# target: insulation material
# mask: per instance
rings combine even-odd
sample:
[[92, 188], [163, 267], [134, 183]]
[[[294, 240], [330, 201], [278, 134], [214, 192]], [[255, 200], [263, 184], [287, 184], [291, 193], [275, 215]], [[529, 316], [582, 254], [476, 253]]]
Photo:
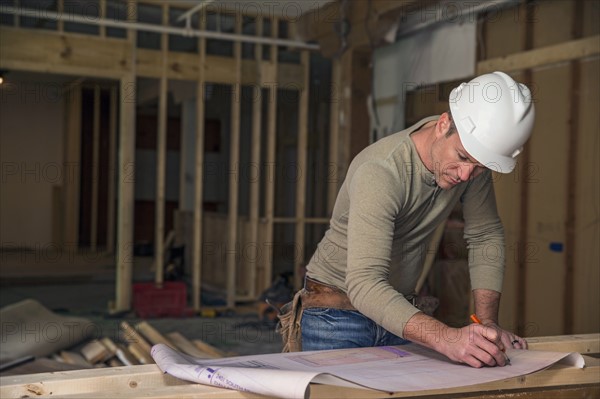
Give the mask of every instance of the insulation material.
[[377, 132], [377, 139], [405, 128], [405, 101], [406, 93], [426, 85], [469, 77], [475, 74], [476, 52], [476, 21], [465, 23], [446, 23], [434, 29], [423, 31], [407, 37], [390, 46], [376, 50], [374, 54], [374, 80], [376, 112], [379, 117], [379, 126], [372, 126]]

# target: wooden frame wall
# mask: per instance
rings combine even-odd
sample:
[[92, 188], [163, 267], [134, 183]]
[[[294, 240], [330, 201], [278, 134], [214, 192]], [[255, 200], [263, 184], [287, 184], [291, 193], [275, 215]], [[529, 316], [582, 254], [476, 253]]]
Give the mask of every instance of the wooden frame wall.
[[[600, 38], [598, 20], [585, 15], [594, 14], [592, 2], [578, 1], [571, 2], [549, 1], [536, 3], [524, 3], [518, 10], [505, 13], [505, 18], [485, 24], [484, 46], [489, 50], [486, 58], [477, 64], [477, 74], [501, 70], [532, 86], [536, 102], [536, 122], [533, 135], [519, 161], [519, 167], [511, 177], [497, 176], [496, 183], [499, 210], [504, 223], [507, 237], [507, 271], [501, 309], [501, 323], [525, 335], [597, 331], [600, 326], [598, 314], [598, 246], [594, 241], [598, 236], [598, 226], [592, 222], [593, 207], [590, 203], [598, 198], [594, 189], [580, 187], [597, 178], [588, 173], [598, 165], [588, 147], [597, 137], [600, 127], [591, 110], [598, 106]], [[592, 287], [590, 280], [596, 280], [596, 285]]]
[[[240, 41], [234, 44], [235, 54], [233, 58], [206, 55], [206, 39], [199, 38], [199, 54], [168, 52], [168, 33], [161, 34], [161, 50], [137, 48], [136, 31], [128, 28], [126, 40], [106, 36], [106, 29], [101, 27], [97, 36], [65, 32], [62, 20], [58, 25], [58, 30], [49, 32], [19, 28], [17, 17], [13, 27], [0, 26], [1, 68], [47, 73], [67, 74], [92, 78], [119, 80], [120, 84], [118, 160], [115, 155], [117, 119], [110, 120], [111, 141], [109, 153], [113, 164], [118, 164], [118, 190], [116, 234], [116, 298], [111, 310], [117, 312], [129, 309], [132, 297], [131, 288], [133, 269], [133, 228], [135, 129], [135, 86], [137, 77], [159, 78], [159, 116], [157, 140], [157, 172], [155, 242], [156, 284], [162, 284], [164, 252], [164, 210], [165, 194], [167, 90], [169, 78], [197, 81], [197, 128], [195, 192], [192, 273], [192, 305], [197, 310], [201, 309], [202, 257], [202, 198], [204, 87], [205, 82], [232, 84], [240, 98], [242, 85], [252, 84], [258, 92], [263, 86], [270, 92], [266, 123], [266, 154], [261, 157], [259, 145], [254, 145], [251, 154], [252, 162], [261, 163], [261, 158], [269, 165], [275, 164], [277, 89], [283, 87], [292, 87], [300, 91], [299, 109], [300, 121], [297, 154], [301, 170], [306, 171], [307, 152], [310, 50], [301, 50], [301, 64], [278, 63], [278, 45], [270, 45], [270, 60], [262, 60], [262, 45], [257, 45], [254, 59], [242, 59]], [[328, 223], [328, 218], [306, 218], [306, 172], [297, 182], [296, 209], [294, 218], [278, 218], [275, 214], [274, 181], [269, 181], [264, 188], [265, 214], [264, 222], [259, 220], [259, 184], [251, 185], [251, 208], [249, 240], [272, 242], [274, 223], [295, 223], [296, 242], [304, 250], [305, 223]], [[238, 300], [255, 300], [257, 294], [272, 283], [272, 246], [268, 246], [262, 263], [249, 264], [251, 270], [242, 270], [244, 279], [238, 282], [239, 267], [233, 250], [226, 257], [227, 278], [227, 307], [233, 307]], [[238, 183], [231, 173], [227, 241], [233, 249], [239, 240], [238, 201]], [[230, 171], [239, 168], [240, 101], [232, 101]], [[77, 162], [78, 101], [69, 108], [68, 159]], [[259, 103], [253, 109], [253, 138], [259, 137], [261, 128], [261, 108]], [[110, 221], [115, 210], [109, 199], [109, 231], [107, 235], [107, 249], [113, 248], [115, 226]], [[74, 210], [78, 200], [78, 183], [66, 190], [67, 202]], [[127, 3], [129, 20], [136, 21], [137, 1], [131, 0]], [[279, 19], [271, 18], [271, 37], [278, 38]], [[111, 92], [111, 119], [116, 115], [116, 91]], [[168, 23], [169, 5], [162, 3], [163, 25]], [[337, 103], [333, 103], [331, 126], [337, 126]], [[343, 140], [338, 129], [332, 129], [332, 142]], [[304, 254], [296, 258], [295, 268], [299, 269], [305, 261]], [[69, 220], [64, 226], [74, 226], [73, 212], [67, 212]], [[92, 248], [96, 247], [95, 223], [92, 223]], [[100, 16], [106, 14], [106, 1], [100, 1]], [[330, 184], [331, 193], [336, 192], [341, 180]], [[241, 14], [236, 24], [236, 32], [241, 33]], [[262, 20], [259, 16], [257, 34], [262, 34]], [[65, 233], [65, 239], [78, 234], [70, 230]], [[261, 223], [265, 226], [265, 235], [258, 234]], [[340, 87], [340, 74], [336, 74], [336, 87]], [[243, 284], [243, 295], [238, 295], [239, 284]], [[94, 117], [94, 126], [99, 128], [99, 118]], [[302, 283], [298, 276], [294, 281], [297, 287]], [[61, 0], [57, 6], [61, 9], [65, 6]], [[99, 107], [94, 114], [99, 116]]]

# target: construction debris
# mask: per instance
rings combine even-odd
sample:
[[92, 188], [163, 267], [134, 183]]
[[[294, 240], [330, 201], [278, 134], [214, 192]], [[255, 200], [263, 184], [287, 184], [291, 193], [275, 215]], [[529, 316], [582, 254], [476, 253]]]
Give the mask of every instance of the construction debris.
[[[124, 320], [120, 323], [119, 342], [115, 342], [107, 337], [91, 340], [78, 345], [77, 349], [61, 350], [44, 358], [29, 357], [27, 367], [23, 367], [18, 361], [13, 365], [3, 364], [2, 375], [42, 372], [47, 371], [50, 366], [53, 371], [61, 369], [61, 364], [65, 365], [64, 369], [88, 369], [92, 368], [126, 366], [155, 363], [150, 354], [151, 347], [156, 344], [161, 343], [188, 355], [199, 358], [215, 358], [236, 355], [232, 353], [225, 353], [201, 340], [195, 339], [191, 341], [177, 331], [169, 332], [166, 336], [162, 334], [146, 321], [142, 321], [133, 326]], [[21, 373], [20, 368], [27, 371]]]

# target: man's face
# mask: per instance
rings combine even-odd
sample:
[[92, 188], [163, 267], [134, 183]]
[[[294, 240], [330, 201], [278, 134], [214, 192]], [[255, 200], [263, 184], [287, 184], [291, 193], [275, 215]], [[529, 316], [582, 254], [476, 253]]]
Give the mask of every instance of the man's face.
[[430, 155], [433, 162], [434, 174], [436, 182], [440, 188], [447, 190], [452, 188], [458, 184], [466, 181], [477, 176], [483, 172], [484, 166], [475, 160], [464, 148], [460, 140], [459, 134], [455, 132], [447, 137], [444, 131], [438, 131], [436, 134], [436, 140], [432, 145], [430, 151]]

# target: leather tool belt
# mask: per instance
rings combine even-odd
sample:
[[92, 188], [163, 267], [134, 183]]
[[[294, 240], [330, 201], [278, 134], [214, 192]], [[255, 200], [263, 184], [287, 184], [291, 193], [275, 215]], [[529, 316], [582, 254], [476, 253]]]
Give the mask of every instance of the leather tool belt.
[[320, 282], [306, 276], [304, 288], [301, 295], [303, 308], [330, 308], [346, 310], [357, 310], [351, 303], [345, 292], [334, 286]]

